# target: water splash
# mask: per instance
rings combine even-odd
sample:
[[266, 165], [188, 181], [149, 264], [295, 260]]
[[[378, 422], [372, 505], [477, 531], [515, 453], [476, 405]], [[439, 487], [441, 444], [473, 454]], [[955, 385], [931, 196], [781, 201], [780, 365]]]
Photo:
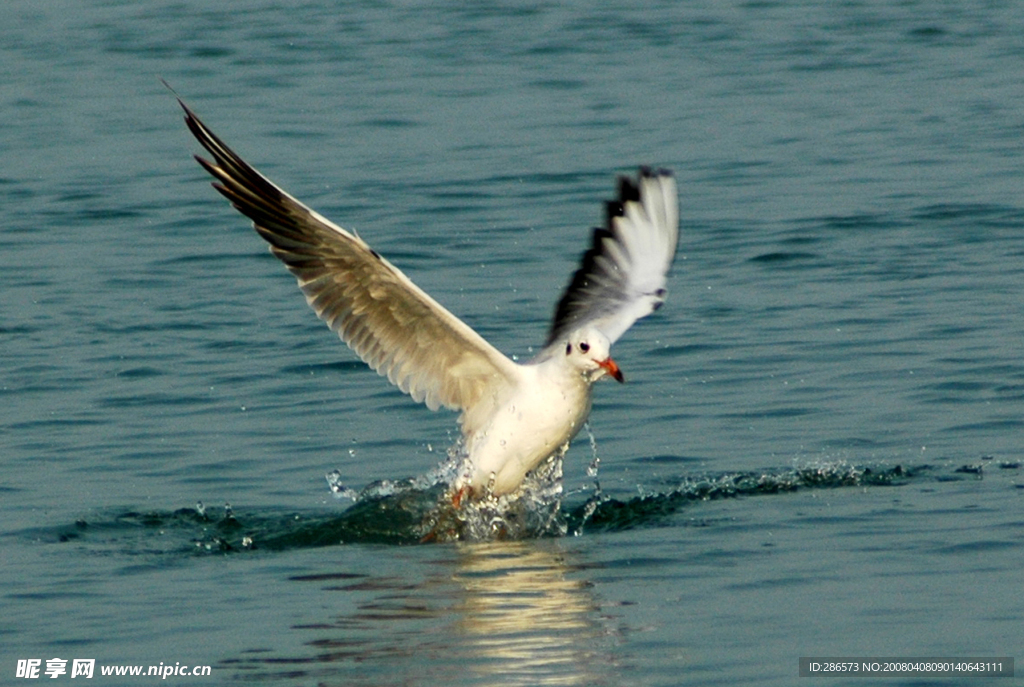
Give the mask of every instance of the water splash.
[[325, 475], [328, 486], [333, 496], [339, 500], [348, 499], [354, 501], [358, 499], [359, 494], [353, 489], [344, 485], [341, 471], [336, 469]]
[[[583, 532], [583, 528], [586, 523], [593, 515], [601, 504], [610, 498], [602, 492], [599, 477], [600, 458], [598, 454], [596, 437], [592, 431], [588, 420], [584, 425], [584, 429], [588, 437], [592, 458], [586, 470], [587, 476], [593, 480], [593, 492], [582, 506], [577, 508], [578, 516], [570, 532], [575, 536], [580, 536]], [[565, 528], [569, 530], [568, 520]]]
[[[561, 515], [563, 459], [569, 445], [565, 445], [527, 475], [520, 487], [512, 493], [496, 496], [486, 490], [482, 498], [466, 501], [456, 508], [449, 502], [440, 504], [440, 508], [427, 521], [426, 541], [446, 541], [459, 540], [470, 541], [519, 539], [546, 536], [559, 536], [565, 533], [565, 525]], [[467, 459], [456, 474], [463, 474], [470, 466]]]
[[[866, 487], [899, 486], [935, 470], [931, 465], [882, 467], [859, 466], [840, 462], [820, 464], [787, 470], [714, 474], [682, 477], [677, 486], [666, 491], [640, 495], [625, 501], [606, 499], [593, 507], [590, 501], [574, 509], [566, 516], [569, 530], [575, 534], [581, 534], [585, 526], [589, 532], [620, 531], [662, 522], [684, 507], [697, 502], [742, 497], [786, 493], [807, 489], [830, 489], [848, 487]], [[948, 479], [941, 474], [935, 479]]]
[[591, 461], [586, 470], [586, 474], [593, 480], [595, 491], [600, 492], [600, 484], [598, 479], [598, 475], [600, 463], [600, 458], [598, 454], [596, 437], [592, 431], [588, 420], [584, 425], [584, 429], [588, 437], [592, 456]]
[[345, 511], [300, 512], [265, 509], [250, 511], [226, 504], [219, 518], [201, 503], [171, 512], [118, 512], [53, 528], [39, 528], [21, 533], [36, 540], [79, 544], [123, 554], [203, 554], [318, 547], [354, 543], [403, 545], [460, 540], [511, 540], [591, 534], [662, 525], [680, 511], [707, 501], [823, 489], [892, 487], [926, 479], [945, 481], [984, 478], [980, 472], [930, 466], [862, 466], [841, 462], [767, 471], [698, 474], [678, 477], [671, 485], [622, 500], [596, 490], [583, 500], [582, 493], [564, 495], [562, 485], [562, 450], [532, 472], [517, 493], [452, 506], [450, 487], [439, 476], [454, 476], [465, 466], [442, 465], [430, 475], [408, 480], [375, 482], [363, 489]]

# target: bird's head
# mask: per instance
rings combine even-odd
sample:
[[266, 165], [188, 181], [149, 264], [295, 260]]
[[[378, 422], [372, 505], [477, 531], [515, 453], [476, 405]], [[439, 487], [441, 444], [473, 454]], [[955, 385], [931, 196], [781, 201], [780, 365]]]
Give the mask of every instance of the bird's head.
[[564, 353], [569, 363], [583, 374], [592, 382], [608, 375], [620, 382], [624, 382], [624, 377], [618, 366], [610, 356], [610, 342], [604, 334], [592, 327], [586, 327], [571, 333], [565, 344]]

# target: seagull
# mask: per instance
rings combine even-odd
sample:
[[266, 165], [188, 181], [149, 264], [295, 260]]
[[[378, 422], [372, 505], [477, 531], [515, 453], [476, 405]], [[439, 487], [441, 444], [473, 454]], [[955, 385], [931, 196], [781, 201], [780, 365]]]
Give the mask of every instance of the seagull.
[[417, 286], [407, 276], [357, 236], [317, 213], [262, 175], [227, 146], [178, 97], [188, 128], [214, 160], [194, 157], [215, 180], [212, 185], [244, 215], [296, 279], [310, 307], [365, 363], [415, 400], [435, 411], [442, 406], [461, 413], [459, 420], [468, 468], [450, 485], [453, 504], [514, 493], [531, 470], [568, 445], [586, 421], [591, 408], [592, 384], [607, 376], [623, 383], [624, 377], [609, 349], [635, 322], [660, 307], [666, 296], [666, 278], [675, 256], [678, 237], [678, 196], [672, 172], [641, 167], [635, 178], [619, 177], [617, 198], [606, 203], [606, 225], [593, 229], [592, 242], [556, 307], [544, 348], [525, 364], [511, 360]]

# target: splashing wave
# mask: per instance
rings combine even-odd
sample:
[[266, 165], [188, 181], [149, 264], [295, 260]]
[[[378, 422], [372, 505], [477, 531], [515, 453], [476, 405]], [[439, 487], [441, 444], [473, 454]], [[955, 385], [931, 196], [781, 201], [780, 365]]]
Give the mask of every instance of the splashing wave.
[[[289, 512], [266, 510], [244, 511], [226, 506], [222, 514], [212, 514], [202, 505], [169, 512], [120, 512], [60, 527], [35, 529], [22, 534], [46, 541], [78, 542], [100, 548], [109, 546], [126, 553], [202, 553], [283, 550], [355, 543], [408, 544], [462, 540], [505, 540], [582, 535], [586, 533], [611, 532], [662, 524], [679, 511], [704, 501], [794, 492], [798, 490], [895, 486], [921, 479], [937, 468], [930, 466], [859, 466], [841, 463], [772, 471], [695, 475], [680, 478], [673, 487], [624, 499], [610, 497], [595, 487], [588, 497], [562, 494], [562, 460], [559, 455], [544, 463], [514, 497], [505, 496], [453, 507], [447, 484], [434, 478], [374, 483], [358, 494], [354, 503], [342, 512]], [[981, 478], [967, 473], [935, 474], [935, 479]]]

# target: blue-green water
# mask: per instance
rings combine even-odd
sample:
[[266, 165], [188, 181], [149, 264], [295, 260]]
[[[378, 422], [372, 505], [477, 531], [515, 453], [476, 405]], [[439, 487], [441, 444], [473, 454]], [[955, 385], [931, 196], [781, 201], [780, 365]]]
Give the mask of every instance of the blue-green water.
[[[210, 664], [210, 677], [169, 677], [175, 684], [362, 685], [791, 685], [801, 656], [1014, 656], [1024, 643], [1020, 566], [1024, 549], [1024, 202], [1024, 11], [1010, 3], [791, 2], [619, 4], [253, 2], [242, 8], [194, 2], [7, 2], [0, 9], [0, 160], [0, 516], [3, 538], [0, 674], [13, 681], [18, 659], [95, 658], [98, 665]], [[455, 439], [455, 415], [420, 408], [360, 364], [308, 310], [292, 279], [206, 181], [176, 104], [159, 79], [166, 78], [220, 136], [280, 184], [367, 241], [507, 354], [529, 357], [619, 174], [644, 163], [674, 169], [680, 184], [682, 235], [668, 303], [615, 346], [629, 383], [598, 388], [590, 428], [565, 456], [563, 498], [552, 523], [517, 541], [417, 545], [430, 490], [349, 501], [333, 499], [323, 475], [337, 469], [351, 488], [428, 474]], [[130, 684], [98, 670], [93, 684]], [[601, 494], [587, 470], [597, 454]]]

